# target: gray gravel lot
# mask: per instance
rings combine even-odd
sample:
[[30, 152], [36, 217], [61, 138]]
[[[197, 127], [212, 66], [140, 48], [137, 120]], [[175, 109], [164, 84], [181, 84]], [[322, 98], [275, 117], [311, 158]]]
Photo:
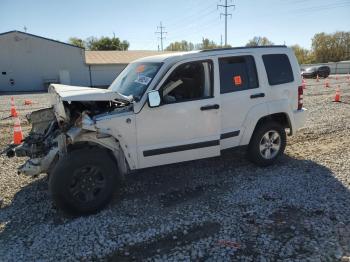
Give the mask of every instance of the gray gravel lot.
[[[350, 83], [340, 83], [343, 103], [333, 103], [336, 79], [332, 79], [330, 89], [322, 86], [323, 81], [307, 80], [308, 87], [305, 91], [304, 104], [309, 110], [309, 116], [305, 127], [296, 136], [289, 138], [286, 153], [274, 166], [259, 169], [244, 158], [244, 150], [240, 149], [225, 152], [219, 157], [142, 170], [129, 177], [126, 184], [107, 208], [98, 214], [87, 217], [74, 218], [63, 216], [52, 206], [45, 174], [35, 179], [16, 175], [16, 167], [25, 160], [16, 158], [10, 159], [0, 156], [0, 241], [0, 261], [55, 261], [62, 260], [165, 261], [350, 261]], [[28, 132], [29, 124], [24, 121], [24, 114], [36, 108], [44, 107], [49, 103], [47, 94], [14, 95], [21, 116], [23, 131]], [[0, 147], [11, 141], [12, 119], [0, 121]], [[9, 115], [10, 96], [0, 96], [0, 119]], [[24, 98], [32, 99], [36, 104], [29, 106], [22, 106]]]

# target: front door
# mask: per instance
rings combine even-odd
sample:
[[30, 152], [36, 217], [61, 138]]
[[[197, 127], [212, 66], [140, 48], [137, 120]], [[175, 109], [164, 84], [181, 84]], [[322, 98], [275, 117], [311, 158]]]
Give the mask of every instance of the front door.
[[136, 117], [138, 152], [139, 167], [142, 168], [167, 164], [209, 157], [220, 155], [220, 102], [217, 88], [214, 87], [214, 68], [212, 59], [203, 61], [195, 61], [179, 63], [171, 69], [160, 83], [157, 88], [160, 92], [162, 98], [162, 102], [160, 106], [155, 108], [150, 108], [147, 103]]

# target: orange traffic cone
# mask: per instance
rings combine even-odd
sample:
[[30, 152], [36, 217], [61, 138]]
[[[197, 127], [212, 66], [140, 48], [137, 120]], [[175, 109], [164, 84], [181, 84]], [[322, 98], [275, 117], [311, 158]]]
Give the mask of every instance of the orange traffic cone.
[[10, 108], [11, 112], [11, 117], [17, 117], [18, 116], [14, 102], [14, 100], [12, 96], [11, 98], [11, 110]]
[[319, 82], [319, 75], [317, 73], [316, 82]]
[[19, 118], [17, 117], [16, 116], [14, 123], [13, 141], [13, 143], [16, 145], [22, 144], [21, 143], [23, 139], [23, 135], [21, 127]]
[[304, 78], [302, 78], [302, 88], [305, 89], [306, 89], [306, 82]]
[[33, 103], [31, 100], [27, 99], [24, 100], [24, 105], [32, 105]]
[[336, 90], [335, 97], [333, 102], [341, 102], [340, 88], [338, 84], [338, 86]]
[[324, 82], [324, 86], [325, 88], [329, 88], [330, 87], [329, 83], [327, 79], [325, 79]]

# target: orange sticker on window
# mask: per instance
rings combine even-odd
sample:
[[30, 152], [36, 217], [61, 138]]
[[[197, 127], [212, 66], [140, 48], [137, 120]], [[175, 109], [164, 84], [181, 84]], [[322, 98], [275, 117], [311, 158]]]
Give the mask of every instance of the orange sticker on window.
[[235, 86], [239, 86], [242, 85], [242, 81], [241, 76], [235, 76], [234, 75], [233, 80]]
[[140, 73], [144, 72], [145, 68], [145, 65], [140, 65], [136, 68], [136, 72], [139, 73]]

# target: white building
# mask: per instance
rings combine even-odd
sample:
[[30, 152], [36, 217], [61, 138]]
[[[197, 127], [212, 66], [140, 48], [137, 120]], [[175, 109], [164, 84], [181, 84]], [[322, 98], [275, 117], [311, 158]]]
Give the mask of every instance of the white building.
[[18, 31], [11, 31], [0, 34], [0, 92], [20, 92], [45, 91], [50, 83], [58, 83], [82, 86], [104, 87], [109, 86], [119, 73], [125, 68], [127, 64], [136, 59], [161, 53], [157, 51], [86, 51], [82, 48], [54, 40], [31, 34]]
[[61, 42], [17, 31], [10, 31], [0, 35], [0, 91], [12, 92], [13, 91], [42, 91], [47, 89], [48, 85], [53, 82], [77, 85], [89, 85], [89, 74], [88, 69], [85, 65], [85, 58], [84, 49]]

